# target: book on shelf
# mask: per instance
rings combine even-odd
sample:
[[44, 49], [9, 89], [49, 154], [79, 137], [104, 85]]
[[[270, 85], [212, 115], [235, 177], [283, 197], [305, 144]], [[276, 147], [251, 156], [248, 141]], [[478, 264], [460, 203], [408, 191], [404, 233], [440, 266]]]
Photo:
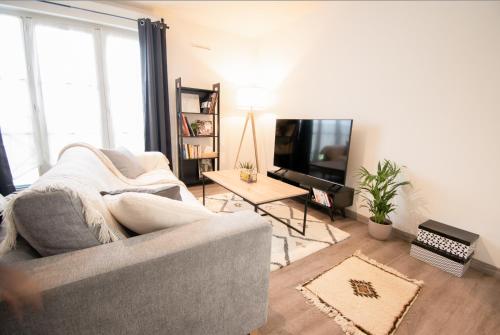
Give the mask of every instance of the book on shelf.
[[201, 145], [189, 144], [183, 143], [182, 157], [185, 159], [218, 158], [218, 153], [212, 151], [211, 147], [206, 147], [204, 151], [202, 151], [202, 149]]
[[207, 146], [203, 151], [201, 145], [187, 144], [183, 144], [182, 153], [182, 157], [185, 159], [209, 159], [218, 158], [218, 152], [213, 151], [212, 147]]
[[314, 201], [325, 206], [330, 207], [331, 207], [330, 201], [327, 193], [323, 191], [313, 188]]
[[181, 116], [182, 122], [182, 130], [183, 136], [189, 136], [189, 131], [187, 127], [187, 122], [185, 117], [183, 113]]
[[190, 136], [196, 136], [195, 130], [194, 132], [191, 122], [190, 124], [189, 121], [186, 119], [189, 132]]

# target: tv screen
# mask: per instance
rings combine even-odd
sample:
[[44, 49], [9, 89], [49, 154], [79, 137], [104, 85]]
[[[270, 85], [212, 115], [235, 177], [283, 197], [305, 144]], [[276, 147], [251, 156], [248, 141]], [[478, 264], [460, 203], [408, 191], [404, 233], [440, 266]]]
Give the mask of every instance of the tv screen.
[[298, 172], [344, 185], [345, 183], [349, 152], [351, 132], [352, 128], [352, 120], [339, 120], [327, 119], [321, 120], [301, 119], [277, 119], [276, 124], [274, 158], [274, 165], [281, 168]]

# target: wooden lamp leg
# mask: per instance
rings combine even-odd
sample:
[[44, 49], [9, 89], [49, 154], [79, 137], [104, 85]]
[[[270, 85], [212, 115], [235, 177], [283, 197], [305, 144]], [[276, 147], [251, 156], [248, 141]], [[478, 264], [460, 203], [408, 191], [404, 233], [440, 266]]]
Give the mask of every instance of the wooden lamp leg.
[[259, 160], [258, 155], [257, 145], [256, 128], [255, 124], [254, 113], [252, 112], [247, 112], [244, 127], [240, 141], [234, 165], [234, 169], [236, 169], [243, 141], [246, 131], [249, 119], [250, 119], [251, 123], [253, 142], [255, 157], [256, 162], [257, 172], [260, 172]]
[[234, 165], [234, 169], [236, 169], [242, 145], [243, 140], [245, 135], [248, 122], [249, 118], [249, 113], [247, 113], [246, 116], [244, 127], [240, 141], [239, 146], [236, 157]]
[[250, 116], [252, 129], [253, 139], [254, 149], [256, 162], [257, 172], [260, 172], [259, 162], [257, 146], [256, 130], [254, 117], [254, 113], [253, 112], [249, 112]]

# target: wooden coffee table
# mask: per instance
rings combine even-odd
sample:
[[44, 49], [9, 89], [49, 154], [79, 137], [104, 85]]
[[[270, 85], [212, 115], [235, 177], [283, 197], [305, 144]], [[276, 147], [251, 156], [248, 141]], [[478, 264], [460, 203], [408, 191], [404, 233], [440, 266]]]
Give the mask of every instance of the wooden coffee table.
[[[209, 179], [242, 198], [247, 202], [254, 206], [255, 212], [262, 211], [264, 215], [268, 215], [303, 235], [305, 235], [306, 222], [308, 203], [311, 199], [312, 189], [307, 190], [293, 186], [275, 179], [269, 177], [263, 174], [258, 174], [257, 182], [250, 183], [240, 180], [239, 174], [239, 170], [222, 170], [218, 171], [202, 172], [203, 190], [203, 203], [205, 206], [205, 178]], [[300, 196], [307, 195], [304, 208], [304, 215], [302, 227], [302, 231], [292, 226], [280, 218], [259, 207], [259, 205]]]

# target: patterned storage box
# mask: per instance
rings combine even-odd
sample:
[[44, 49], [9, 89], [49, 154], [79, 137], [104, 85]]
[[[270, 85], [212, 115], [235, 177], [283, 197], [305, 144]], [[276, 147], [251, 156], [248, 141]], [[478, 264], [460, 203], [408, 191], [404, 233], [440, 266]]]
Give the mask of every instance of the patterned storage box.
[[471, 261], [477, 239], [479, 235], [472, 233], [432, 220], [428, 220], [420, 225], [416, 240], [412, 242], [410, 255], [421, 260], [459, 277], [463, 275], [469, 266]]
[[410, 255], [416, 258], [429, 264], [439, 268], [458, 277], [462, 277], [462, 276], [468, 268], [471, 262], [471, 258], [467, 261], [463, 263], [449, 258], [444, 256], [422, 247], [413, 241], [411, 246]]
[[457, 257], [462, 260], [466, 260], [473, 254], [476, 242], [479, 235], [472, 233], [432, 220], [428, 220], [420, 225], [418, 230], [417, 239], [424, 247], [429, 246], [442, 251], [448, 255]]

